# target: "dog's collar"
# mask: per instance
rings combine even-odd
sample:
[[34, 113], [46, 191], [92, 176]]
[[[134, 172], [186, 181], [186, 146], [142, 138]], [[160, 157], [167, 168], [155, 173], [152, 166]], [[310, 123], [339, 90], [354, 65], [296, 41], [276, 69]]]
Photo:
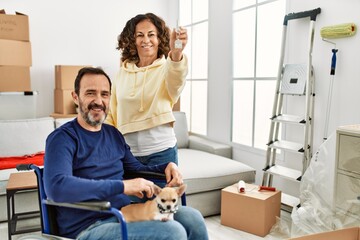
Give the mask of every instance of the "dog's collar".
[[164, 208], [163, 207], [162, 205], [158, 203], [157, 208], [158, 206], [159, 212], [163, 214], [164, 213], [176, 213], [178, 209], [178, 205], [175, 205], [174, 209], [172, 210], [168, 210]]

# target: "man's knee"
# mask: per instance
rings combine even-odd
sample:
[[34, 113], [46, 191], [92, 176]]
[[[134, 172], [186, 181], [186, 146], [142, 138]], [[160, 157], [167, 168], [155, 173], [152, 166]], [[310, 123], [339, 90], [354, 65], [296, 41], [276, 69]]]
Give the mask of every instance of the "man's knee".
[[166, 223], [166, 227], [160, 230], [159, 228], [159, 230], [161, 233], [161, 239], [166, 240], [171, 239], [178, 240], [186, 240], [187, 238], [187, 233], [185, 229], [179, 222], [175, 221], [169, 221], [167, 222]]

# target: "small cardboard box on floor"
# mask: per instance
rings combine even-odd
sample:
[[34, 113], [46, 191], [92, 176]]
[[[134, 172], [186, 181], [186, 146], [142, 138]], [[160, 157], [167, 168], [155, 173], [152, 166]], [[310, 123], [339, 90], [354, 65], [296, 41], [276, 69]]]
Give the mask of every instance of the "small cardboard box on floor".
[[348, 228], [337, 230], [326, 232], [308, 235], [300, 237], [292, 238], [288, 239], [291, 240], [360, 240], [360, 227], [350, 227], [352, 228]]
[[237, 184], [235, 184], [222, 189], [221, 195], [221, 224], [243, 231], [263, 237], [269, 233], [272, 227], [276, 222], [276, 217], [280, 217], [281, 197], [281, 191], [258, 191], [259, 186], [250, 184], [246, 184], [245, 191], [244, 193], [239, 193], [237, 189]]

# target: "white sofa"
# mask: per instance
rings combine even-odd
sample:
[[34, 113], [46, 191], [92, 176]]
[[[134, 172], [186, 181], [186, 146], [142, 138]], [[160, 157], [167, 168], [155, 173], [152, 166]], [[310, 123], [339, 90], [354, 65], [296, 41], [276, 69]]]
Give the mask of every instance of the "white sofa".
[[[204, 216], [219, 214], [220, 210], [221, 189], [240, 180], [250, 183], [255, 182], [255, 169], [231, 159], [232, 150], [230, 146], [223, 144], [214, 142], [198, 136], [189, 136], [188, 131], [185, 113], [181, 112], [173, 112], [176, 118], [175, 129], [175, 133], [178, 141], [179, 159], [179, 167], [183, 175], [184, 181], [188, 184], [187, 193], [187, 204], [200, 210]], [[65, 122], [71, 120], [71, 118], [61, 119], [55, 119], [51, 117], [44, 118], [12, 120], [0, 120], [0, 157], [13, 156], [21, 156], [44, 151], [46, 138], [50, 132]], [[17, 172], [15, 169], [0, 170], [0, 221], [6, 220], [6, 187], [7, 181], [11, 173]], [[26, 192], [16, 197], [17, 208], [21, 211], [26, 211], [33, 210], [37, 208], [36, 192]]]

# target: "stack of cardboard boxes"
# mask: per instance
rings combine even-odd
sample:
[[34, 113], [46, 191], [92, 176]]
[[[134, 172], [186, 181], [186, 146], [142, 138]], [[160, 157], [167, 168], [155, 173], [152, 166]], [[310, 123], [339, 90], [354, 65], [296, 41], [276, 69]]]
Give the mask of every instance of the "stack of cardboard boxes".
[[0, 119], [10, 119], [31, 118], [36, 116], [36, 98], [37, 92], [32, 90], [31, 85], [30, 72], [30, 68], [32, 65], [32, 56], [30, 39], [29, 34], [29, 23], [28, 16], [17, 12], [14, 14], [6, 14], [5, 10], [0, 10], [0, 110], [3, 114], [0, 114]]
[[71, 93], [74, 88], [74, 82], [79, 70], [85, 66], [81, 65], [77, 66], [67, 65], [55, 65], [55, 79], [54, 102], [54, 107], [55, 113], [51, 115], [54, 117], [66, 117], [73, 116], [77, 113], [76, 111], [76, 107], [72, 99]]
[[8, 92], [31, 91], [30, 68], [32, 64], [31, 45], [29, 38], [29, 27], [28, 16], [20, 13], [12, 14], [6, 14], [4, 10], [0, 10], [0, 83], [0, 92]]

